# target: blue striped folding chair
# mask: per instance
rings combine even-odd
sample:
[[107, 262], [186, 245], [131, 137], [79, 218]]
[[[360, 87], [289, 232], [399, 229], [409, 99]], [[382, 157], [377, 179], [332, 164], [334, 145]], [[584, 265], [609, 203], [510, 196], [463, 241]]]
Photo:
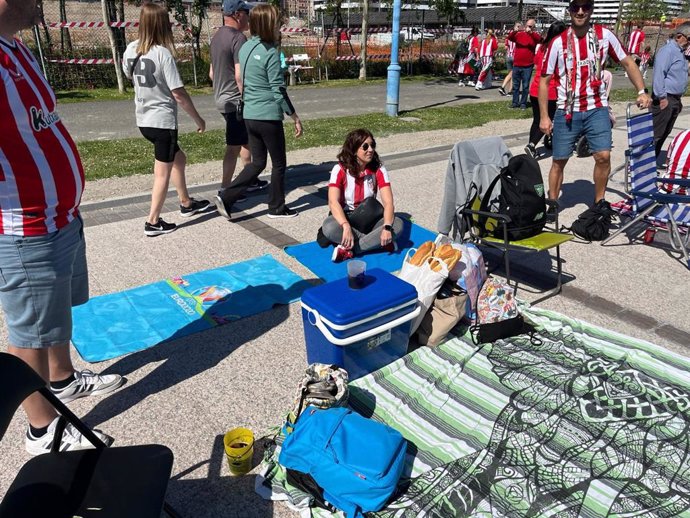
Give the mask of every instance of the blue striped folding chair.
[[624, 181], [626, 194], [630, 191], [630, 158], [633, 150], [637, 150], [638, 154], [641, 150], [647, 149], [650, 145], [653, 149], [654, 143], [652, 113], [648, 112], [641, 113], [633, 116], [630, 111], [636, 105], [632, 103], [628, 103], [626, 110], [626, 121], [628, 148], [625, 152], [625, 163], [617, 167], [610, 173], [609, 178], [611, 178], [619, 172], [624, 170]]
[[[614, 238], [634, 225], [642, 223], [664, 223], [671, 234], [671, 244], [674, 250], [680, 252], [686, 264], [690, 269], [690, 261], [688, 257], [688, 236], [690, 236], [690, 195], [671, 194], [659, 189], [659, 183], [690, 187], [690, 179], [678, 179], [658, 178], [653, 133], [652, 113], [644, 113], [627, 119], [629, 148], [626, 152], [627, 173], [630, 187], [629, 192], [632, 208], [631, 219], [600, 244], [605, 245]], [[685, 228], [685, 236], [680, 231], [681, 226]], [[646, 228], [642, 224], [641, 229]]]

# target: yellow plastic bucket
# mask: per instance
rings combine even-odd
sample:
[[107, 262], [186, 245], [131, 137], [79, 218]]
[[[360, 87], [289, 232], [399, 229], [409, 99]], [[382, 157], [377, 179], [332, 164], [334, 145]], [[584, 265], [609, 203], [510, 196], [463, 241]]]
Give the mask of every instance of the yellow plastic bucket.
[[251, 430], [244, 428], [236, 428], [227, 432], [224, 437], [224, 447], [230, 470], [233, 475], [243, 475], [249, 472], [252, 468], [253, 447], [254, 443], [254, 436]]

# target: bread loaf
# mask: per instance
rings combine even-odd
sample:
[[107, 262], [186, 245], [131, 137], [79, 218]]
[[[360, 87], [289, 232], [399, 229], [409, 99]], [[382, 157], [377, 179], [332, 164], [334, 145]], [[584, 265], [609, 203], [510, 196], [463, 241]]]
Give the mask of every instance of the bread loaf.
[[418, 247], [416, 253], [412, 256], [409, 263], [415, 266], [420, 266], [425, 263], [428, 258], [432, 256], [435, 250], [435, 244], [431, 241], [427, 241]]
[[446, 263], [448, 267], [448, 271], [452, 270], [460, 259], [462, 255], [461, 251], [455, 248], [449, 244], [443, 244], [436, 249], [433, 255], [438, 258], [442, 260]]

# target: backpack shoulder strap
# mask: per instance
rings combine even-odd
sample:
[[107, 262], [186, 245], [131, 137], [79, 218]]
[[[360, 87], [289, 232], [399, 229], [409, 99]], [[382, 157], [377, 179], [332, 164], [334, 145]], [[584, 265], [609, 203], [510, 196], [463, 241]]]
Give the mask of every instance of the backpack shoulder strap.
[[491, 195], [494, 189], [497, 182], [500, 181], [502, 175], [504, 174], [502, 170], [491, 182], [488, 187], [481, 201], [480, 207], [479, 211], [488, 211], [489, 207], [489, 203], [491, 198]]

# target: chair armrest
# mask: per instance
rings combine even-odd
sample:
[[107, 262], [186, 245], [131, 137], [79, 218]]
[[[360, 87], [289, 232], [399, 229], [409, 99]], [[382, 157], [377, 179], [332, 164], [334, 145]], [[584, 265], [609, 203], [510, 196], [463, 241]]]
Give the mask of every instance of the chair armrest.
[[508, 215], [490, 212], [485, 211], [481, 211], [469, 209], [465, 209], [464, 211], [458, 211], [462, 213], [467, 213], [481, 216], [493, 218], [499, 220], [505, 224], [511, 222], [511, 218]]
[[664, 183], [686, 187], [690, 187], [690, 178], [657, 178], [656, 183]]

